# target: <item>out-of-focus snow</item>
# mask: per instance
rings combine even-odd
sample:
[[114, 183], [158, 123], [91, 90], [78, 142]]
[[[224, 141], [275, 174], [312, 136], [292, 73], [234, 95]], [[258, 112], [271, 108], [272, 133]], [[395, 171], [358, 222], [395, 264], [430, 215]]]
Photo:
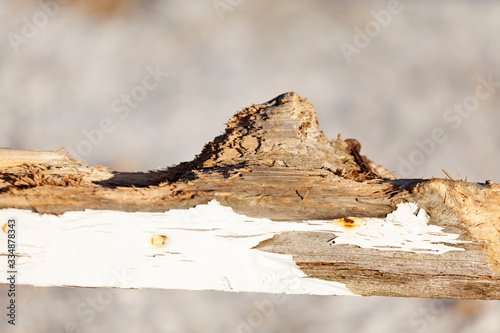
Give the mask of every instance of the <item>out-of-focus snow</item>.
[[[10, 34], [22, 35], [26, 20], [43, 17], [42, 1], [26, 0], [5, 3], [0, 10], [0, 65], [0, 97], [1, 101], [0, 147], [58, 149], [66, 147], [93, 165], [104, 164], [120, 170], [142, 170], [158, 168], [192, 159], [206, 143], [224, 130], [224, 124], [239, 108], [266, 101], [286, 91], [295, 91], [315, 104], [321, 127], [329, 138], [355, 137], [363, 144], [362, 153], [403, 177], [444, 176], [443, 169], [474, 181], [500, 180], [498, 173], [500, 133], [497, 129], [500, 119], [500, 67], [498, 63], [500, 22], [496, 14], [500, 7], [497, 2], [400, 2], [401, 11], [390, 16], [368, 43], [358, 36], [356, 28], [376, 27], [375, 15], [387, 12], [388, 1], [289, 2], [279, 1], [130, 1], [129, 9], [115, 12], [103, 9], [99, 3], [118, 3], [111, 0], [88, 1], [97, 6], [96, 13], [71, 5], [64, 5], [24, 43], [12, 44]], [[168, 74], [144, 96], [140, 90], [150, 67]], [[490, 77], [493, 84], [491, 94], [475, 108], [473, 97], [479, 84]], [[343, 43], [361, 46], [348, 63], [340, 47]], [[221, 20], [214, 4], [221, 2], [232, 3]]]
[[[0, 8], [0, 147], [35, 149], [77, 148], [79, 143], [92, 139], [91, 148], [83, 158], [93, 165], [104, 164], [120, 170], [143, 170], [161, 167], [191, 159], [210, 140], [224, 130], [224, 123], [239, 108], [266, 101], [285, 91], [295, 91], [315, 104], [321, 127], [329, 137], [357, 138], [364, 145], [361, 152], [392, 171], [403, 170], [406, 177], [443, 176], [441, 168], [474, 181], [494, 180], [499, 183], [500, 97], [499, 86], [473, 112], [447, 113], [449, 109], [471, 100], [482, 77], [500, 81], [500, 36], [499, 3], [492, 1], [401, 1], [402, 10], [347, 63], [339, 46], [342, 42], [353, 43], [357, 28], [364, 30], [376, 13], [387, 10], [388, 1], [221, 1], [233, 4], [221, 19], [214, 7], [215, 1], [128, 1], [130, 9], [116, 12], [109, 10], [118, 0], [71, 1], [92, 4], [82, 10], [72, 6], [64, 6], [15, 52], [8, 38], [9, 33], [21, 34], [26, 20], [43, 19], [39, 2], [34, 0], [5, 1]], [[272, 300], [271, 295], [235, 294], [148, 290], [138, 291], [114, 291], [111, 298], [104, 298], [103, 290], [25, 288], [20, 294], [19, 332], [38, 332], [71, 331], [64, 325], [76, 322], [83, 331], [108, 332], [110, 325], [121, 331], [214, 332], [229, 331], [290, 332], [316, 331], [397, 332], [500, 332], [499, 302], [455, 302], [444, 305], [434, 300], [289, 296], [270, 307], [261, 307]], [[113, 108], [113, 103], [142, 84], [148, 68], [158, 66], [170, 75], [127, 113]], [[110, 301], [96, 310], [86, 302], [97, 298]], [[446, 138], [437, 144], [432, 134], [435, 129], [442, 129]], [[107, 117], [113, 127], [105, 126], [101, 136], [95, 131]], [[453, 121], [445, 121], [444, 115], [454, 116]]]

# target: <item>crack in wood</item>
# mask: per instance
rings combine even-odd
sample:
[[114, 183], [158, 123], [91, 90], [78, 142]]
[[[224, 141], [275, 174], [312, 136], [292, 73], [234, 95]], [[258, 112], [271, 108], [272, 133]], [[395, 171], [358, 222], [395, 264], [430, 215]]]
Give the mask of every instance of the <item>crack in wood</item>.
[[[310, 275], [332, 280], [337, 279], [357, 281], [367, 280], [352, 287], [366, 294], [441, 297], [500, 299], [498, 277], [500, 270], [500, 185], [491, 182], [473, 183], [444, 179], [398, 179], [388, 171], [360, 154], [361, 145], [356, 139], [328, 139], [320, 129], [314, 108], [307, 100], [292, 92], [279, 96], [265, 103], [252, 105], [237, 112], [228, 122], [225, 132], [207, 144], [193, 160], [162, 170], [150, 172], [113, 172], [104, 167], [87, 167], [60, 151], [50, 152], [0, 149], [0, 208], [14, 208], [31, 210], [43, 214], [56, 214], [87, 209], [156, 212], [194, 207], [215, 199], [239, 213], [254, 217], [264, 217], [277, 221], [299, 221], [362, 217], [384, 217], [395, 209], [398, 203], [414, 202], [430, 215], [430, 223], [444, 227], [446, 232], [457, 233], [472, 243], [467, 247], [461, 265], [453, 264], [447, 256], [438, 257], [435, 266], [429, 258], [418, 256], [408, 257], [408, 262], [399, 262], [401, 269], [399, 273], [365, 268], [364, 263], [354, 261], [359, 267], [341, 269], [346, 275], [341, 277], [336, 270], [315, 273], [313, 267], [340, 267], [323, 265], [323, 256], [339, 259], [326, 242], [332, 239], [331, 234], [324, 236], [323, 245], [306, 255], [303, 249], [310, 249], [312, 244], [292, 241], [286, 247], [269, 241], [267, 251], [315, 258], [317, 266], [306, 266], [304, 259], [299, 261]], [[363, 253], [366, 260], [391, 266], [383, 251], [369, 252], [350, 251], [350, 255], [356, 258]], [[453, 266], [456, 272], [442, 275], [427, 272], [415, 273], [413, 268], [425, 264], [435, 270], [440, 265]], [[406, 281], [417, 279], [413, 287], [397, 291], [396, 285], [403, 277]], [[372, 272], [369, 279], [362, 274]], [[314, 237], [308, 240], [315, 245]]]

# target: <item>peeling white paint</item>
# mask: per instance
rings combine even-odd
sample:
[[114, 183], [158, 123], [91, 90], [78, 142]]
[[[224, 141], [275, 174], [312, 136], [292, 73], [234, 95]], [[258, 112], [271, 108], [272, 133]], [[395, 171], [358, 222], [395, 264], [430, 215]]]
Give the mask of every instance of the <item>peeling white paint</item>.
[[[230, 208], [213, 201], [208, 204], [185, 210], [173, 210], [163, 213], [132, 213], [112, 211], [101, 211], [67, 212], [60, 216], [42, 215], [29, 211], [12, 209], [0, 210], [0, 222], [14, 216], [17, 220], [18, 283], [42, 286], [64, 285], [94, 287], [149, 288], [200, 290], [244, 291], [276, 293], [342, 295], [353, 295], [344, 284], [309, 278], [299, 269], [290, 255], [273, 254], [253, 249], [258, 243], [273, 236], [277, 232], [292, 230], [312, 230], [306, 223], [284, 223], [263, 219], [250, 218], [236, 213]], [[165, 245], [161, 247], [154, 246], [151, 241], [154, 235], [166, 235]], [[0, 254], [7, 254], [6, 233], [0, 233]], [[0, 282], [6, 284], [6, 257], [4, 263], [0, 263]]]
[[[17, 257], [18, 283], [42, 286], [68, 286], [242, 291], [299, 294], [353, 295], [344, 284], [309, 278], [298, 268], [291, 256], [264, 252], [252, 248], [262, 241], [270, 238], [278, 233], [288, 231], [323, 231], [336, 233], [335, 244], [353, 244], [363, 247], [418, 252], [441, 253], [462, 248], [448, 246], [442, 243], [456, 244], [457, 235], [443, 233], [440, 227], [428, 225], [428, 217], [422, 209], [416, 216], [416, 204], [402, 205], [385, 219], [364, 219], [361, 226], [348, 231], [341, 225], [332, 221], [278, 222], [263, 218], [252, 218], [236, 213], [230, 208], [213, 201], [207, 204], [184, 210], [173, 210], [163, 213], [100, 211], [68, 212], [59, 216], [39, 214], [24, 210], [8, 209], [0, 210], [0, 224], [6, 223], [8, 218], [14, 217], [18, 220], [17, 235]], [[0, 232], [0, 261], [3, 257], [6, 263], [0, 263], [0, 283], [6, 283], [7, 259], [7, 238], [5, 233]]]
[[456, 250], [463, 251], [463, 248], [449, 245], [456, 245], [465, 241], [458, 241], [459, 234], [443, 233], [444, 228], [434, 225], [428, 225], [429, 217], [424, 209], [419, 209], [415, 203], [398, 204], [396, 211], [389, 213], [385, 219], [355, 219], [362, 220], [359, 226], [341, 234], [339, 237], [333, 240], [334, 244], [351, 244], [366, 248], [384, 250], [411, 251], [409, 252], [442, 254], [446, 252]]

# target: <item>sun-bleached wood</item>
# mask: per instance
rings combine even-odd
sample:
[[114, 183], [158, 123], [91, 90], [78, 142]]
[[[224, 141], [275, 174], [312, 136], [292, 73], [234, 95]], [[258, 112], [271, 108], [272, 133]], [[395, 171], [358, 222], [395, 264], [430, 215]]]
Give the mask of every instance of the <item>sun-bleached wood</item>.
[[430, 215], [430, 223], [443, 227], [446, 232], [460, 234], [464, 251], [453, 251], [441, 255], [367, 249], [351, 245], [331, 245], [328, 241], [332, 238], [330, 233], [300, 231], [279, 233], [255, 246], [261, 251], [291, 255], [300, 269], [310, 277], [343, 283], [355, 294], [415, 297], [500, 299], [500, 186], [491, 182], [474, 183], [444, 179], [399, 179], [361, 154], [356, 140], [329, 140], [320, 130], [313, 106], [295, 93], [285, 93], [268, 102], [240, 110], [229, 121], [225, 132], [206, 145], [201, 153], [194, 160], [160, 171], [130, 173], [111, 171], [104, 167], [89, 167], [60, 152], [0, 150], [0, 208], [25, 209], [40, 213], [57, 214], [85, 209], [154, 212], [187, 208], [206, 203], [214, 199], [238, 213], [252, 217], [283, 221], [327, 220], [351, 217], [376, 218], [384, 217], [403, 202], [414, 202]]

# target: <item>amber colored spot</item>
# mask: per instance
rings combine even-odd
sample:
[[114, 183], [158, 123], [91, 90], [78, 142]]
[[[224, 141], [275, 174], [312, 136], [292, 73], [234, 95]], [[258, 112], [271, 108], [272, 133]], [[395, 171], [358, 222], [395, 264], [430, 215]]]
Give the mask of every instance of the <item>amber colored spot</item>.
[[347, 229], [350, 229], [361, 226], [365, 223], [363, 219], [357, 218], [341, 218], [334, 221], [334, 222], [339, 224], [343, 227]]
[[344, 227], [351, 228], [355, 227], [355, 221], [349, 218], [344, 218], [340, 219], [343, 224]]
[[165, 245], [167, 237], [163, 235], [153, 235], [151, 239], [151, 244], [154, 246], [158, 247], [162, 247]]
[[7, 228], [8, 230], [8, 225], [9, 224], [5, 223], [2, 228], [2, 230], [6, 233], [8, 233]]

